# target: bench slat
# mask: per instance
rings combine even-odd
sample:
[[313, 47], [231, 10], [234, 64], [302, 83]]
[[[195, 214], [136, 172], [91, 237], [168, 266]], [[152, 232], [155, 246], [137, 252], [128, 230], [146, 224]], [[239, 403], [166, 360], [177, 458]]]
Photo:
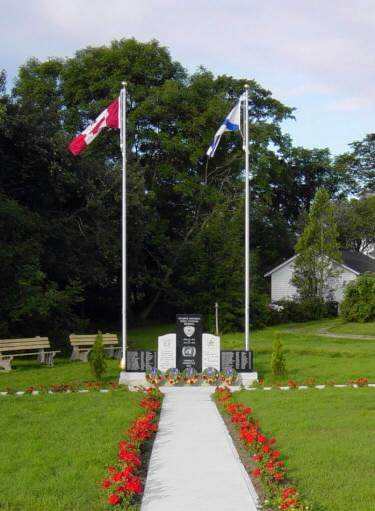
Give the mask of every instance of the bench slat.
[[39, 344], [36, 343], [32, 345], [30, 344], [15, 344], [11, 345], [5, 344], [7, 345], [1, 345], [0, 343], [0, 351], [19, 350], [23, 350], [23, 349], [27, 350], [34, 349], [46, 349], [50, 348], [50, 344], [48, 343]]
[[0, 343], [7, 342], [31, 342], [42, 341], [49, 342], [49, 341], [48, 337], [41, 337], [38, 336], [33, 338], [28, 338], [10, 339], [2, 339], [1, 338]]

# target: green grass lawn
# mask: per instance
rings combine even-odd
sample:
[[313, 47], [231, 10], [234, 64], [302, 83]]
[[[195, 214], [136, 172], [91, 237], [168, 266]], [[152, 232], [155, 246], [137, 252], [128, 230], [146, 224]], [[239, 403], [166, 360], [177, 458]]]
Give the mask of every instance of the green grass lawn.
[[296, 480], [298, 487], [309, 500], [321, 504], [321, 511], [371, 511], [375, 508], [374, 462], [375, 458], [375, 396], [374, 389], [359, 388], [355, 389], [343, 389], [272, 391], [243, 391], [234, 394], [236, 400], [243, 402], [253, 408], [255, 416], [260, 419], [262, 428], [266, 434], [277, 437], [278, 446], [284, 454], [291, 478]]
[[139, 403], [142, 394], [122, 391], [105, 394], [100, 393], [5, 397], [0, 397], [0, 429], [1, 433], [0, 448], [0, 511], [91, 511], [108, 509], [103, 503], [106, 499], [106, 492], [98, 486], [105, 476], [105, 467], [113, 463], [117, 453], [117, 444], [121, 437], [121, 433], [127, 429], [130, 423], [141, 411]]
[[[313, 379], [320, 383], [331, 381], [338, 383], [346, 383], [363, 376], [375, 382], [375, 339], [354, 339], [322, 337], [315, 334], [323, 328], [332, 331], [341, 330], [338, 334], [363, 332], [364, 324], [343, 323], [336, 319], [325, 320], [298, 324], [281, 325], [251, 332], [250, 343], [254, 353], [254, 367], [260, 377], [265, 378], [266, 383], [285, 383], [289, 378], [301, 382]], [[9, 387], [13, 389], [23, 389], [30, 385], [81, 382], [93, 379], [88, 364], [79, 361], [71, 362], [65, 359], [55, 358], [55, 367], [51, 368], [40, 366], [34, 361], [15, 358], [13, 362], [14, 370], [9, 373], [0, 372], [0, 391]], [[175, 325], [169, 324], [129, 330], [129, 349], [157, 349], [157, 336], [175, 331]], [[288, 373], [285, 378], [278, 378], [275, 382], [271, 375], [270, 366], [273, 339], [276, 332], [279, 332], [285, 349]], [[221, 341], [222, 349], [243, 349], [243, 333], [232, 333], [223, 335]], [[118, 360], [109, 360], [105, 381], [117, 381], [120, 369]], [[374, 323], [366, 325], [370, 328]]]

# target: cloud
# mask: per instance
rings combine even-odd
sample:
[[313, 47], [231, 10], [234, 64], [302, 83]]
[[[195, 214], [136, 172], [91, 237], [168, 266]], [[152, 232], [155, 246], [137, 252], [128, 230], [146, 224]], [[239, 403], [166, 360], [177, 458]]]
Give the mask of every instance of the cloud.
[[338, 0], [313, 0], [303, 2], [296, 0], [192, 0], [188, 2], [180, 0], [63, 0], [2, 0], [2, 18], [0, 22], [0, 61], [14, 76], [17, 66], [33, 55], [43, 59], [49, 56], [70, 56], [78, 49], [90, 45], [108, 44], [113, 39], [133, 36], [143, 42], [155, 38], [170, 49], [172, 56], [193, 71], [201, 64], [218, 74], [231, 74], [238, 77], [255, 78], [284, 102], [302, 109], [314, 105], [317, 112], [339, 110], [349, 113], [366, 111], [373, 116], [375, 109], [375, 96], [373, 89], [375, 78], [375, 2], [371, 0], [357, 0], [353, 2]]

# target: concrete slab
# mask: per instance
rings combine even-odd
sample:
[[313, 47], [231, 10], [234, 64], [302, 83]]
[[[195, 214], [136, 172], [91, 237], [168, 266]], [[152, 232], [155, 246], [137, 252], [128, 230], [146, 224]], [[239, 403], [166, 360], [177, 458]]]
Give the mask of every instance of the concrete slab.
[[210, 397], [213, 388], [203, 386], [199, 387], [162, 387], [165, 394], [158, 431], [153, 448], [141, 507], [141, 511], [214, 511], [256, 511], [258, 498], [250, 479], [240, 461], [237, 453], [223, 421]]

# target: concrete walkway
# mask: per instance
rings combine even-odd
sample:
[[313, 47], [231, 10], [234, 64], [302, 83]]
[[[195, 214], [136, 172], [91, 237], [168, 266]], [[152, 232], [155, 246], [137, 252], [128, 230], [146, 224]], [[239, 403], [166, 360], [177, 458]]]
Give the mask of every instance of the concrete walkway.
[[158, 431], [153, 448], [141, 507], [142, 511], [256, 511], [257, 496], [252, 484], [241, 462], [223, 421], [210, 397], [213, 391], [213, 387], [162, 387], [165, 394]]

